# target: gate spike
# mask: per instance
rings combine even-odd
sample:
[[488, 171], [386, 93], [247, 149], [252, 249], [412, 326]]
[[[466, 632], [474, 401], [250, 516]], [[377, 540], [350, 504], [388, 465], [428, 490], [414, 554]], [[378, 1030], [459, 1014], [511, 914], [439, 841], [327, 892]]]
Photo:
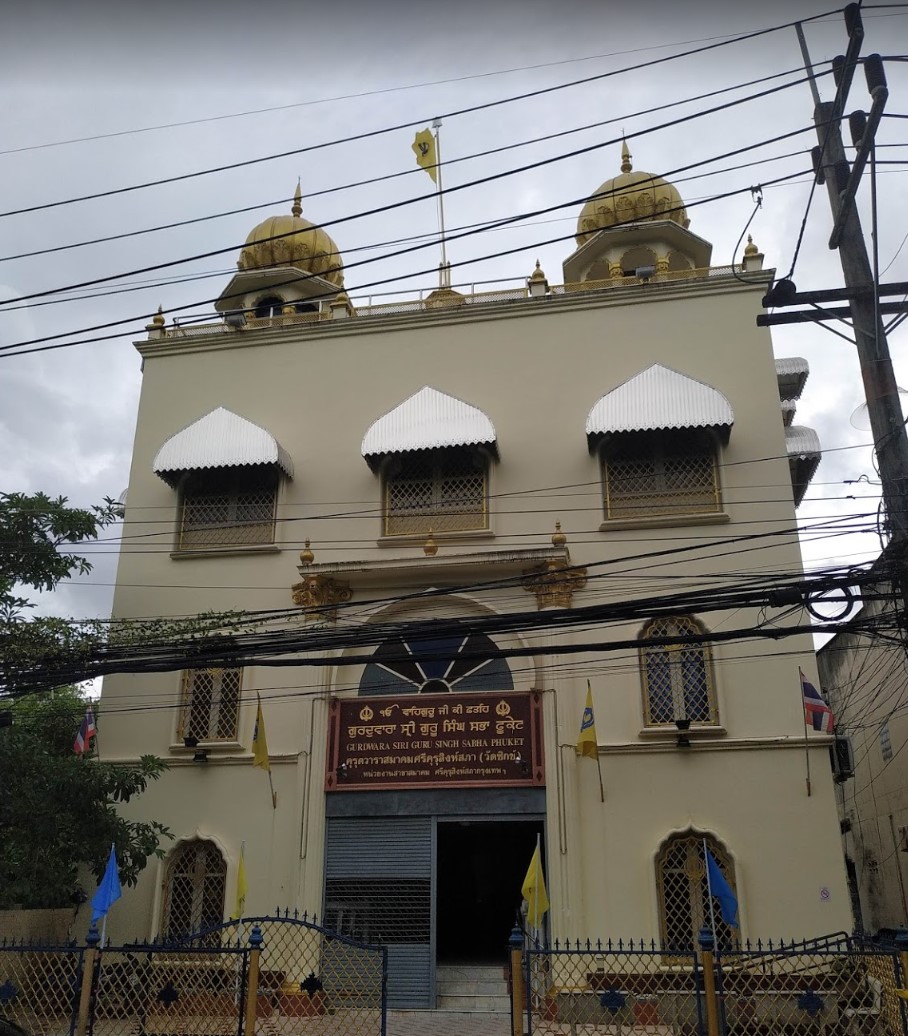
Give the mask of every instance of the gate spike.
[[588, 953], [591, 949], [591, 942], [589, 938], [587, 938], [586, 943], [586, 947]]
[[619, 939], [618, 942], [618, 946], [619, 952], [623, 952], [623, 939]]
[[596, 948], [597, 946], [597, 951], [601, 952], [602, 948], [602, 946], [601, 939], [597, 939]]
[[607, 942], [607, 946], [608, 950], [610, 953], [612, 950], [612, 940], [610, 936]]
[[294, 909], [294, 913], [293, 915], [295, 920], [299, 919], [298, 907]]

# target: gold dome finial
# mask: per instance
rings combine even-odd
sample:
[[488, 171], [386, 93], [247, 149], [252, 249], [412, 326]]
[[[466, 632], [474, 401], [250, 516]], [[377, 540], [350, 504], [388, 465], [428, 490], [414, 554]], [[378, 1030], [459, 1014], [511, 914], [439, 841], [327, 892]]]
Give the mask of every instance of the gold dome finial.
[[437, 542], [434, 539], [433, 530], [430, 528], [427, 540], [425, 542], [423, 548], [424, 554], [428, 557], [432, 557], [436, 555], [438, 550]]
[[311, 564], [314, 560], [314, 554], [310, 547], [310, 541], [307, 537], [304, 542], [304, 549], [299, 555], [301, 564], [307, 566]]
[[623, 173], [628, 173], [632, 171], [631, 154], [630, 154], [626, 140], [623, 140], [621, 153], [622, 159], [620, 170]]
[[757, 255], [759, 252], [758, 246], [753, 243], [752, 235], [748, 234], [747, 239], [747, 245], [744, 250], [744, 255]]
[[537, 259], [534, 271], [533, 272], [530, 277], [530, 281], [544, 281], [546, 278], [544, 272], [541, 268], [539, 259]]
[[292, 215], [296, 217], [300, 217], [302, 212], [301, 197], [301, 187], [299, 179], [298, 181], [294, 195], [293, 204], [291, 210]]
[[566, 535], [562, 532], [560, 520], [555, 522], [555, 531], [550, 539], [554, 547], [559, 547], [566, 545]]
[[157, 311], [154, 315], [150, 323], [146, 325], [146, 330], [150, 333], [154, 332], [158, 333], [159, 338], [164, 330], [166, 321], [163, 312], [163, 308], [160, 304]]

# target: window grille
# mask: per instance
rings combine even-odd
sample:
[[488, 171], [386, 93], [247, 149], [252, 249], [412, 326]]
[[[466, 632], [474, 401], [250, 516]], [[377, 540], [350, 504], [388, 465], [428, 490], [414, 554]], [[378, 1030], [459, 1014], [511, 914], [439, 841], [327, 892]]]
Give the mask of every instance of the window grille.
[[488, 527], [487, 495], [487, 467], [482, 454], [467, 448], [412, 452], [394, 458], [385, 472], [385, 535], [428, 534], [429, 530], [440, 532], [483, 529]]
[[[712, 924], [702, 835], [690, 832], [668, 838], [661, 848], [656, 861], [656, 877], [660, 914], [660, 925], [662, 941], [666, 949], [681, 952], [689, 952], [697, 946], [697, 937], [701, 927], [711, 928]], [[706, 836], [706, 843], [733, 892], [737, 895], [734, 871], [727, 850], [712, 837]], [[713, 902], [716, 940], [719, 948], [728, 948], [734, 945], [737, 931], [722, 920], [718, 902]]]
[[181, 713], [178, 734], [180, 738], [193, 738], [199, 741], [223, 740], [236, 741], [238, 737], [239, 706], [242, 669], [211, 668], [199, 670], [187, 670], [182, 674]]
[[704, 435], [679, 432], [668, 435], [648, 433], [624, 437], [606, 453], [603, 464], [603, 475], [606, 517], [610, 519], [717, 512], [721, 511], [721, 504], [714, 448]]
[[879, 741], [883, 761], [888, 763], [893, 757], [893, 752], [891, 740], [891, 736], [888, 721], [884, 721], [879, 730]]
[[650, 726], [672, 725], [681, 719], [697, 724], [716, 724], [718, 719], [713, 678], [711, 653], [708, 644], [702, 643], [659, 645], [646, 645], [647, 639], [701, 635], [704, 627], [689, 617], [661, 617], [646, 624], [640, 637], [644, 642], [640, 647], [641, 669], [643, 678], [645, 723]]
[[183, 484], [179, 541], [179, 547], [183, 549], [206, 547], [273, 543], [274, 537], [274, 524], [278, 479], [277, 471], [270, 466], [213, 469], [191, 473]]
[[[168, 864], [164, 888], [162, 922], [162, 934], [166, 940], [174, 940], [220, 925], [223, 920], [226, 876], [226, 862], [215, 844], [211, 841], [198, 839], [187, 842], [174, 851]], [[214, 944], [218, 943], [219, 933], [213, 933]]]

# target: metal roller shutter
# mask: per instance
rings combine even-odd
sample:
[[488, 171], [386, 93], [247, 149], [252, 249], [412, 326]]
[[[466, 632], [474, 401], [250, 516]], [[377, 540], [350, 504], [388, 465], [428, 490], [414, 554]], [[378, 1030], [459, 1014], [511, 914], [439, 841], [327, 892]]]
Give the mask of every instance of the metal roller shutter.
[[325, 924], [352, 938], [388, 946], [388, 1005], [397, 1008], [434, 1008], [434, 960], [432, 937], [433, 830], [431, 817], [389, 817], [385, 818], [330, 818], [327, 824]]

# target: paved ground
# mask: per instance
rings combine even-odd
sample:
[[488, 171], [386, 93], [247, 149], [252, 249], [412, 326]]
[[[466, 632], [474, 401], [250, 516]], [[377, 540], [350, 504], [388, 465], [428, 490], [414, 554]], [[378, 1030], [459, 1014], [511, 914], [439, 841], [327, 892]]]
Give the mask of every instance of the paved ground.
[[387, 1036], [511, 1036], [510, 1015], [458, 1012], [389, 1010], [387, 1018]]

